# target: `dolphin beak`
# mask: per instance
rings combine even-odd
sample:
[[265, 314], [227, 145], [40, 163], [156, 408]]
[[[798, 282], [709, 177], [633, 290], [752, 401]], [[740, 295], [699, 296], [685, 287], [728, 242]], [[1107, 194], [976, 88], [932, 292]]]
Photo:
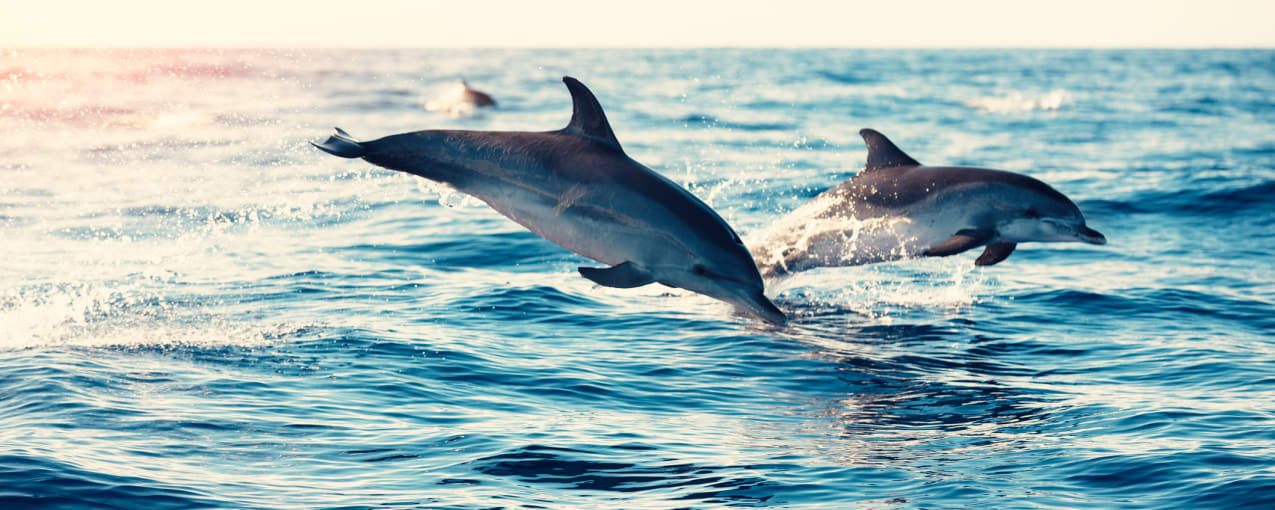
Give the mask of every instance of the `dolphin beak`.
[[1097, 245], [1104, 245], [1108, 242], [1103, 234], [1086, 226], [1082, 225], [1077, 230], [1076, 237], [1080, 240], [1087, 243]]
[[735, 305], [749, 314], [768, 323], [778, 326], [787, 326], [787, 316], [767, 298], [760, 289], [754, 293], [742, 297], [734, 301]]

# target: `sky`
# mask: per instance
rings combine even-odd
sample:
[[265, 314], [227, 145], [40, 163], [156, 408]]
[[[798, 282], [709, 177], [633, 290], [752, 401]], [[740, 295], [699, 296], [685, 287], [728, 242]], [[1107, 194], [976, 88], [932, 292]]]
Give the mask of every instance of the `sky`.
[[565, 0], [482, 0], [418, 1], [362, 0], [216, 0], [204, 2], [157, 0], [70, 1], [62, 0], [0, 0], [0, 48], [51, 47], [718, 47], [796, 47], [935, 48], [958, 47], [1186, 47], [1275, 47], [1275, 0], [1065, 0], [1061, 1], [1001, 0], [776, 0], [758, 1], [630, 0], [617, 2]]

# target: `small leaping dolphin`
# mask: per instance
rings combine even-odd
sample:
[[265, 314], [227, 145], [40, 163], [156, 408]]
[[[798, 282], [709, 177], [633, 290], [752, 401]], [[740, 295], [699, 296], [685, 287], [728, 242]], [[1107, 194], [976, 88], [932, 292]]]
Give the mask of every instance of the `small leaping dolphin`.
[[360, 143], [341, 130], [315, 147], [344, 158], [361, 158], [375, 165], [441, 182], [479, 199], [503, 215], [564, 248], [613, 267], [578, 269], [583, 276], [605, 287], [632, 288], [656, 282], [700, 293], [729, 303], [767, 322], [784, 325], [786, 317], [764, 294], [764, 285], [752, 256], [731, 227], [708, 206], [681, 187], [625, 155], [594, 95], [582, 84], [571, 77], [563, 77], [573, 99], [573, 113], [567, 128], [546, 132], [503, 132], [428, 130], [394, 135]]
[[1026, 175], [982, 168], [924, 166], [907, 155], [880, 133], [869, 128], [860, 131], [869, 151], [863, 172], [812, 199], [749, 241], [761, 271], [766, 278], [815, 268], [856, 265], [921, 256], [947, 256], [986, 246], [975, 265], [990, 266], [1008, 258], [1018, 243], [1038, 241], [1076, 241], [1099, 245], [1107, 243], [1103, 235], [1087, 226], [1083, 215], [1071, 200], [1043, 182]]
[[448, 113], [453, 116], [458, 116], [472, 114], [476, 108], [496, 106], [496, 102], [490, 95], [472, 88], [465, 79], [460, 79], [443, 94], [436, 98], [425, 103], [426, 110]]

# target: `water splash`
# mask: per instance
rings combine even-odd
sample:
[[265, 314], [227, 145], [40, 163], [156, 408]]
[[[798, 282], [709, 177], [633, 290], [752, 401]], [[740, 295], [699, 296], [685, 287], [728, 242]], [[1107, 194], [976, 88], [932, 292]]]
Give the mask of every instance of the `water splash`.
[[821, 194], [775, 222], [769, 227], [750, 235], [746, 242], [764, 276], [796, 272], [818, 267], [852, 266], [900, 259], [914, 256], [918, 253], [917, 236], [907, 231], [913, 220], [902, 216], [856, 217], [851, 203], [849, 211], [841, 211], [842, 200], [836, 194]]
[[820, 268], [771, 282], [768, 293], [779, 297], [786, 305], [796, 308], [796, 315], [819, 316], [827, 315], [844, 316], [844, 321], [888, 324], [918, 311], [930, 313], [955, 313], [982, 302], [995, 284], [989, 273], [978, 269], [969, 260], [958, 257], [920, 259], [840, 268]]

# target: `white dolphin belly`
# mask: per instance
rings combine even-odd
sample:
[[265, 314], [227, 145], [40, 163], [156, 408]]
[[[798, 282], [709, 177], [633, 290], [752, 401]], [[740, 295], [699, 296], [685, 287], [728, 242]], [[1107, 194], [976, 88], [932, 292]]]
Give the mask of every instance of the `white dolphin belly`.
[[[686, 250], [677, 239], [669, 235], [667, 225], [662, 228], [655, 228], [644, 218], [626, 215], [590, 204], [587, 199], [588, 190], [574, 186], [559, 194], [510, 183], [488, 183], [466, 190], [500, 213], [548, 240], [578, 254], [613, 266], [628, 261], [641, 261], [649, 270], [673, 264], [665, 263], [677, 250]], [[655, 209], [654, 204], [637, 204], [632, 210]]]

